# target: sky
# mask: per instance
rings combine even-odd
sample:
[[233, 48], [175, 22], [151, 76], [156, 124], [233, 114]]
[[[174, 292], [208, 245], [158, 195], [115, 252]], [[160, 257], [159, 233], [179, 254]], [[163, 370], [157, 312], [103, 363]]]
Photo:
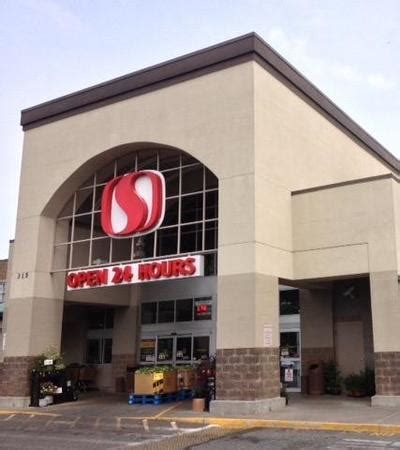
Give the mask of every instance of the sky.
[[14, 237], [23, 136], [19, 123], [21, 110], [60, 96], [131, 72], [253, 31], [257, 33], [393, 154], [400, 156], [400, 0], [132, 0], [0, 0], [0, 189], [2, 204], [0, 219], [0, 259], [8, 256], [8, 241]]

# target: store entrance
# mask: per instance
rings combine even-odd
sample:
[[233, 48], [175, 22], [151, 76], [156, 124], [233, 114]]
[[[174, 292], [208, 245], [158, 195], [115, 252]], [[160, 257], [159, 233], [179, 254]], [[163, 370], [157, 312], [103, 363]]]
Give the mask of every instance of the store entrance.
[[140, 364], [169, 364], [173, 365], [186, 364], [191, 364], [208, 358], [210, 351], [210, 335], [195, 336], [190, 334], [178, 334], [168, 335], [162, 334], [154, 337], [142, 339], [140, 345]]
[[300, 392], [301, 388], [301, 378], [300, 337], [300, 329], [291, 329], [280, 333], [280, 343], [281, 365], [281, 381], [285, 384], [288, 391], [295, 392]]

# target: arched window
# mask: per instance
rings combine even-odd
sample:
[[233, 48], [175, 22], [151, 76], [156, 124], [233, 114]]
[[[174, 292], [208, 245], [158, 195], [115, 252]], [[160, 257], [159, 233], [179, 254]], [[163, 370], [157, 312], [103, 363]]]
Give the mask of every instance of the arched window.
[[[205, 274], [216, 274], [216, 260], [218, 236], [218, 181], [215, 175], [197, 160], [181, 151], [166, 149], [153, 149], [134, 152], [114, 161], [96, 172], [76, 191], [64, 208], [57, 220], [55, 248], [53, 270], [60, 271], [133, 261], [153, 259], [178, 255], [205, 254]], [[108, 237], [101, 228], [100, 217], [101, 196], [105, 185], [113, 177], [144, 169], [160, 170], [166, 179], [166, 208], [165, 217], [159, 229], [149, 234], [135, 238], [115, 239]]]

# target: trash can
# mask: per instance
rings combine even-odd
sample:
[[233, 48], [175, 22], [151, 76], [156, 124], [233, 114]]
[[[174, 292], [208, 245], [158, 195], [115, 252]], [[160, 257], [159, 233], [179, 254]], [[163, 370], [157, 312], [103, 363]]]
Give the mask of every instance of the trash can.
[[308, 393], [311, 395], [320, 395], [324, 394], [324, 380], [323, 369], [322, 364], [312, 364], [309, 366], [308, 377]]

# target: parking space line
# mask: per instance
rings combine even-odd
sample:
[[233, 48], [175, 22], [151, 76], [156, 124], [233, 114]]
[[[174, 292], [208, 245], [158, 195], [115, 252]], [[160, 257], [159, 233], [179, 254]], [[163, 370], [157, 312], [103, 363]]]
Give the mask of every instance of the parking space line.
[[177, 402], [177, 403], [165, 409], [156, 415], [151, 417], [153, 418], [151, 419], [156, 419], [162, 416], [168, 412], [173, 410], [174, 409], [175, 409], [183, 403], [181, 402]]
[[6, 418], [2, 421], [8, 421], [12, 419], [12, 418], [16, 416], [16, 414], [12, 414], [10, 415]]

